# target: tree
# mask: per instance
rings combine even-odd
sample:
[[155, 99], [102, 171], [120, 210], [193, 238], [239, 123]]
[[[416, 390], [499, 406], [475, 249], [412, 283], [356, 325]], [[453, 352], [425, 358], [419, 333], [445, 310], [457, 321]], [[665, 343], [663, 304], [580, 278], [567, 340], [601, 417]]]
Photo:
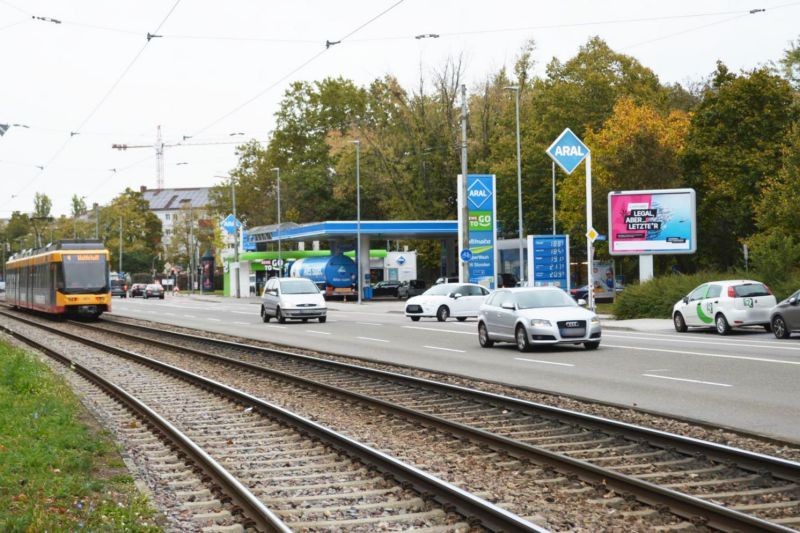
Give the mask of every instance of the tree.
[[51, 213], [52, 203], [51, 199], [45, 194], [36, 192], [34, 199], [34, 212], [33, 216], [39, 218], [45, 218], [50, 217]]
[[149, 205], [141, 193], [127, 188], [124, 192], [113, 199], [111, 203], [101, 209], [101, 238], [110, 252], [112, 268], [119, 268], [120, 226], [122, 227], [122, 240], [123, 270], [127, 272], [151, 272], [153, 268], [160, 268], [161, 240], [162, 233], [161, 223], [157, 216], [149, 211]]
[[80, 197], [76, 194], [73, 194], [71, 201], [71, 212], [73, 218], [77, 218], [84, 215], [88, 212], [84, 197]]
[[792, 89], [787, 81], [762, 68], [739, 75], [730, 72], [724, 64], [718, 63], [717, 69], [700, 105], [693, 116], [681, 162], [688, 184], [697, 190], [698, 254], [701, 265], [724, 269], [741, 263], [741, 241], [756, 232], [756, 208], [762, 188], [778, 172], [792, 125], [798, 118], [798, 110]]
[[784, 52], [784, 56], [780, 61], [784, 77], [797, 89], [800, 89], [800, 38], [795, 41], [789, 43], [789, 48]]

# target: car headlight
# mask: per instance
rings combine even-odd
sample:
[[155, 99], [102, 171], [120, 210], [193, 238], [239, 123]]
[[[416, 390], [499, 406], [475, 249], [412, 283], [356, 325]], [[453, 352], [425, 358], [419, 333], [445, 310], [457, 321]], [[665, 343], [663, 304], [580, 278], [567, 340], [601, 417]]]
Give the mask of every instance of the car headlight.
[[590, 322], [592, 326], [593, 325], [599, 325], [600, 323], [599, 317], [595, 316], [593, 317], [592, 317]]
[[531, 326], [536, 327], [550, 327], [551, 325], [550, 321], [542, 319], [531, 319], [530, 324]]

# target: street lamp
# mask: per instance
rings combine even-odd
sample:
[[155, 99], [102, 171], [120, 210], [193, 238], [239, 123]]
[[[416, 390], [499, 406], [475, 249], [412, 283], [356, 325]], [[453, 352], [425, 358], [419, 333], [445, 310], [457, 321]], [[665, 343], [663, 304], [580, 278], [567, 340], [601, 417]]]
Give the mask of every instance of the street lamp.
[[357, 193], [357, 226], [356, 251], [357, 273], [357, 281], [356, 286], [358, 293], [357, 300], [360, 305], [362, 302], [362, 291], [361, 287], [362, 283], [361, 266], [361, 226], [360, 203], [360, 139], [351, 141], [356, 147], [356, 171]]
[[234, 236], [234, 260], [235, 266], [234, 270], [235, 284], [235, 290], [236, 298], [240, 298], [240, 286], [239, 263], [239, 244], [238, 240], [239, 234], [239, 229], [236, 224], [237, 219], [236, 216], [236, 205], [235, 184], [233, 176], [231, 176], [232, 213], [233, 214]]
[[280, 182], [280, 170], [277, 166], [271, 169], [276, 172], [277, 180], [277, 221], [278, 243], [278, 278], [282, 277], [282, 253], [281, 230], [281, 221]]
[[522, 200], [521, 169], [520, 144], [520, 131], [519, 102], [520, 90], [519, 86], [507, 86], [506, 90], [513, 90], [515, 94], [516, 122], [516, 144], [518, 200], [518, 227], [519, 249], [520, 273], [520, 281], [524, 283], [525, 277], [523, 249], [523, 223]]

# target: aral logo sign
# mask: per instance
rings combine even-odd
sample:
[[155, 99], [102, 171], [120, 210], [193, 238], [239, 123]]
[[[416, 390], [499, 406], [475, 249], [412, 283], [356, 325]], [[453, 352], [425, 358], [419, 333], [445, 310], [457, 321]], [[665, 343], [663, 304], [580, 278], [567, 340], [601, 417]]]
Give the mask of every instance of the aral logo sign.
[[485, 208], [484, 207], [486, 203], [491, 200], [492, 195], [492, 191], [485, 185], [483, 181], [479, 181], [475, 180], [469, 185], [468, 192], [469, 210]]
[[567, 127], [546, 151], [551, 158], [567, 173], [571, 174], [575, 169], [586, 157], [589, 153], [588, 149], [576, 135]]

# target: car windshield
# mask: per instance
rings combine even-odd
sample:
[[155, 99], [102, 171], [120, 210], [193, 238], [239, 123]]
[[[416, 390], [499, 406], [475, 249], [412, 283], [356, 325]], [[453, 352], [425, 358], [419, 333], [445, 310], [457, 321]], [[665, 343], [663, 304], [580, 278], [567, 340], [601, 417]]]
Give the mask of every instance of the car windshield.
[[577, 306], [576, 302], [564, 292], [559, 290], [548, 290], [544, 291], [529, 291], [519, 292], [515, 294], [515, 298], [518, 305], [519, 309], [524, 309], [550, 307], [573, 307]]
[[434, 286], [426, 291], [424, 294], [426, 296], [435, 296], [448, 295], [455, 290], [456, 285], [452, 284], [440, 284]]
[[764, 285], [760, 283], [754, 283], [752, 284], [748, 284], [736, 286], [734, 289], [736, 297], [748, 297], [763, 296], [770, 295], [769, 289]]
[[94, 254], [71, 254], [63, 256], [64, 293], [98, 293], [110, 291], [108, 266], [104, 255]]
[[150, 284], [152, 285], [147, 285], [147, 289], [152, 290], [160, 290], [161, 288], [161, 286], [156, 284]]
[[319, 290], [315, 284], [309, 280], [305, 279], [294, 279], [292, 280], [285, 280], [281, 281], [281, 290], [283, 294], [315, 294], [319, 293]]

